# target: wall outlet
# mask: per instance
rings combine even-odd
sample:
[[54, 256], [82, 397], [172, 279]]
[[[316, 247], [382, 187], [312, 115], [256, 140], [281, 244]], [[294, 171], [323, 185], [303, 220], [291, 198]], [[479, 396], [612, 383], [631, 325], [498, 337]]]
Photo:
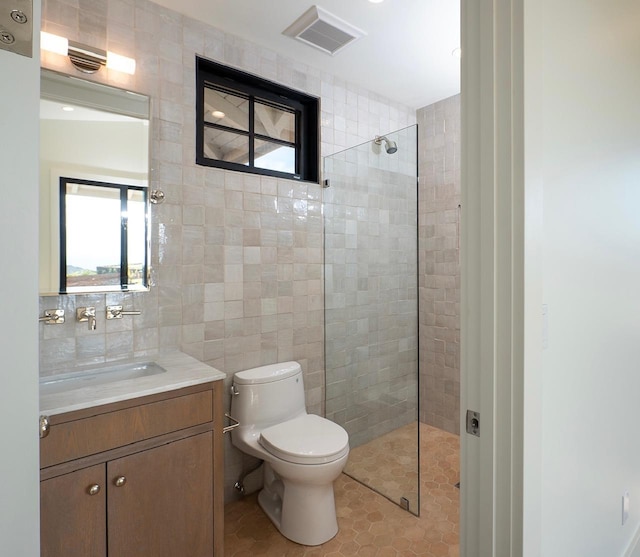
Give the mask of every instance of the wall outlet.
[[622, 497], [622, 525], [623, 525], [627, 522], [629, 515], [629, 503], [630, 495], [628, 490], [626, 491], [625, 491]]

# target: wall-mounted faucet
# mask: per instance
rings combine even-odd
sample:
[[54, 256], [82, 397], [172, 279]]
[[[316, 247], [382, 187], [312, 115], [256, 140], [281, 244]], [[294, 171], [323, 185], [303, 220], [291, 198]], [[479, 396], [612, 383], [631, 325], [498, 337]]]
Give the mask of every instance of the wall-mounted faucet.
[[78, 322], [88, 322], [88, 327], [90, 331], [96, 330], [96, 314], [95, 307], [81, 307], [76, 309], [76, 317]]
[[57, 324], [63, 324], [65, 321], [65, 313], [64, 309], [49, 309], [44, 311], [44, 315], [38, 318], [39, 322], [43, 322], [48, 325]]
[[106, 306], [106, 320], [116, 319], [120, 319], [124, 316], [134, 316], [142, 314], [140, 310], [123, 310], [123, 307], [120, 305], [116, 305], [112, 306]]

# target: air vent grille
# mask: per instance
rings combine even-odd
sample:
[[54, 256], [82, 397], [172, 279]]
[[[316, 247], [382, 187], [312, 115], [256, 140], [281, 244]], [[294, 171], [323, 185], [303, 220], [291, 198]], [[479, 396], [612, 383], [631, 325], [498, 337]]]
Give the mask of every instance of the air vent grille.
[[301, 41], [326, 53], [333, 55], [367, 33], [349, 24], [336, 16], [317, 6], [313, 6], [282, 33], [286, 35]]

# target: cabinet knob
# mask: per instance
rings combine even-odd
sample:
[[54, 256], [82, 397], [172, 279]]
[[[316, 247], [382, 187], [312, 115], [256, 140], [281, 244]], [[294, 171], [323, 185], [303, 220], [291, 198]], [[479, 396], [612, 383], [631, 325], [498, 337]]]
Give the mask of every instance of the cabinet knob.
[[125, 476], [120, 476], [116, 478], [114, 482], [117, 487], [121, 487], [125, 485], [126, 481], [127, 481]]
[[87, 490], [88, 494], [92, 496], [98, 494], [100, 491], [100, 485], [98, 484], [94, 484], [90, 486], [89, 486]]
[[42, 415], [39, 418], [39, 436], [41, 439], [47, 437], [50, 431], [50, 422], [48, 416]]

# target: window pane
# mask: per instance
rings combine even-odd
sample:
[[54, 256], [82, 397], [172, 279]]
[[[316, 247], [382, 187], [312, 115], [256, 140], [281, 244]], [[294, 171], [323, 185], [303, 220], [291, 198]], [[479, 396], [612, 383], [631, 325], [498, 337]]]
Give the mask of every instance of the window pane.
[[221, 91], [213, 89], [205, 88], [204, 93], [204, 117], [206, 122], [218, 124], [228, 127], [245, 131], [249, 131], [249, 101], [245, 98], [237, 96]]
[[293, 147], [285, 146], [271, 142], [255, 139], [255, 167], [293, 174], [296, 172], [295, 158], [295, 150]]
[[121, 218], [120, 190], [116, 188], [93, 186], [69, 182], [66, 187], [65, 204], [66, 222], [66, 237], [67, 287], [91, 287], [113, 285], [120, 286], [120, 272], [121, 250], [120, 242]]
[[140, 190], [128, 190], [127, 217], [128, 217], [127, 234], [128, 279], [128, 285], [143, 285], [146, 271], [145, 265], [146, 259], [145, 222], [145, 193]]
[[255, 133], [288, 142], [295, 143], [295, 113], [256, 102], [255, 105]]
[[245, 165], [249, 165], [249, 145], [248, 136], [233, 133], [214, 128], [205, 128], [204, 133], [204, 155], [206, 158]]

